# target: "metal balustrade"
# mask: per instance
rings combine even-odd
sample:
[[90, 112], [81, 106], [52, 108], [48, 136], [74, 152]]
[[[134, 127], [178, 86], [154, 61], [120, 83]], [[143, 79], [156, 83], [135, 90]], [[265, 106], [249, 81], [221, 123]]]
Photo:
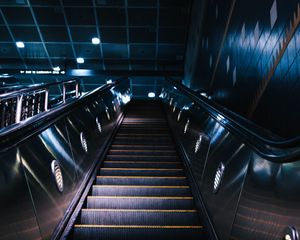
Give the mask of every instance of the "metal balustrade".
[[[47, 84], [40, 84], [22, 88], [20, 89], [10, 91], [0, 94], [0, 128], [4, 128], [9, 126], [13, 124], [19, 123], [23, 121], [40, 113], [47, 111], [52, 108], [65, 103], [70, 99], [74, 98], [78, 98], [80, 95], [80, 87], [78, 79], [70, 79], [72, 80], [63, 81]], [[57, 87], [62, 90], [59, 96], [52, 100], [50, 99], [51, 87]]]

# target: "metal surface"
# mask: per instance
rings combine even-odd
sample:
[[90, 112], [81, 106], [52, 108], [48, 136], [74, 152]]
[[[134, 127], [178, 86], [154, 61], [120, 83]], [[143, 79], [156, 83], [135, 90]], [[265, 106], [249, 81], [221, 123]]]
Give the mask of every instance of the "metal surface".
[[[0, 239], [49, 239], [53, 233], [59, 231], [59, 227], [72, 210], [72, 203], [78, 194], [79, 189], [85, 184], [88, 173], [103, 151], [102, 145], [112, 132], [118, 117], [122, 112], [124, 104], [120, 99], [131, 94], [128, 91], [128, 81], [124, 81], [118, 85], [112, 84], [81, 97], [77, 102], [66, 104], [60, 113], [55, 110], [50, 110], [45, 117], [47, 119], [33, 118], [32, 126], [35, 130], [29, 133], [27, 125], [22, 125], [12, 133], [5, 133], [5, 137], [9, 139], [10, 144], [8, 148], [2, 141], [0, 154], [1, 170], [1, 181], [0, 186], [1, 194]], [[58, 191], [58, 187], [52, 172], [51, 164], [54, 158], [59, 164], [63, 178], [63, 191]], [[81, 147], [80, 132], [84, 132], [89, 151], [87, 152]], [[98, 132], [98, 127], [95, 120], [97, 116], [101, 120], [102, 132]], [[121, 105], [116, 105], [116, 113], [113, 108], [112, 101], [119, 101]], [[110, 121], [106, 121], [106, 108], [111, 116]], [[15, 137], [18, 133], [20, 138]]]
[[[7, 128], [11, 125], [18, 124], [23, 121], [38, 114], [49, 110], [49, 108], [53, 108], [53, 106], [49, 106], [49, 92], [51, 87], [60, 87], [61, 84], [63, 88], [63, 92], [61, 96], [63, 102], [57, 102], [59, 103], [54, 105], [56, 106], [62, 103], [66, 103], [67, 98], [79, 98], [79, 84], [78, 79], [72, 79], [72, 80], [56, 82], [48, 84], [42, 84], [29, 86], [0, 94], [0, 101], [1, 121], [0, 128]], [[67, 86], [71, 86], [76, 90], [67, 90]], [[5, 131], [5, 129], [0, 130]]]
[[41, 239], [37, 220], [35, 215], [34, 206], [33, 206], [30, 192], [28, 188], [22, 164], [23, 162], [22, 155], [17, 147], [2, 154], [0, 158], [1, 169], [0, 170], [0, 210], [1, 214], [0, 219], [0, 239], [2, 240], [6, 239], [13, 240], [23, 239], [30, 240], [35, 239], [33, 240]]
[[[250, 139], [253, 135], [244, 135], [238, 131], [247, 127], [249, 132], [258, 130], [249, 123], [241, 122], [242, 127], [233, 129], [232, 115], [223, 114], [220, 109], [215, 112], [215, 106], [208, 106], [209, 102], [202, 104], [190, 94], [182, 90], [178, 84], [173, 86], [167, 83], [161, 95], [172, 128], [186, 157], [188, 166], [191, 170], [196, 187], [201, 197], [202, 207], [204, 207], [203, 216], [208, 218], [207, 222], [213, 233], [216, 233], [218, 239], [264, 240], [279, 239], [297, 239], [300, 226], [300, 210], [299, 203], [300, 199], [299, 182], [299, 176], [300, 162], [296, 155], [289, 156], [289, 152], [282, 158], [283, 149], [290, 146], [297, 148], [298, 140], [284, 141], [277, 141], [273, 139], [267, 139], [267, 145], [273, 142], [278, 152], [271, 148], [265, 148], [266, 154], [261, 154], [250, 142], [255, 142], [258, 138]], [[215, 195], [213, 190], [216, 180], [216, 171], [221, 168], [226, 169], [221, 180], [221, 186]], [[178, 102], [177, 109], [173, 112], [174, 102]], [[206, 141], [201, 141], [199, 136], [206, 136]], [[178, 114], [182, 110], [182, 116], [178, 122]], [[265, 139], [264, 133], [259, 139]], [[198, 143], [195, 150], [195, 142]], [[278, 158], [273, 154], [279, 154]]]
[[[296, 161], [300, 155], [300, 136], [289, 139], [283, 139], [265, 130], [239, 115], [201, 96], [197, 96], [194, 92], [177, 82], [169, 79], [164, 90], [168, 89], [169, 93], [168, 99], [170, 106], [173, 104], [174, 96], [178, 97], [183, 93], [188, 103], [192, 104], [192, 102], [197, 104], [197, 108], [203, 112], [204, 110], [207, 115], [221, 126], [238, 136], [242, 141], [246, 143], [261, 156], [271, 161], [278, 162], [289, 162], [293, 160]], [[181, 106], [184, 110], [185, 105]]]

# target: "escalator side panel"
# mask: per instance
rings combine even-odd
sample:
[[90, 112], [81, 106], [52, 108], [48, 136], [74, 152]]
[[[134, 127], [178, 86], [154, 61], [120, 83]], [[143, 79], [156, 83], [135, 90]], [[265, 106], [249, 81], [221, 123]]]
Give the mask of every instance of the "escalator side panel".
[[1, 211], [0, 220], [0, 240], [8, 239], [12, 240], [25, 239], [23, 240], [41, 239], [37, 220], [35, 216], [34, 208], [31, 199], [30, 193], [27, 187], [26, 180], [21, 162], [22, 161], [22, 157], [18, 149], [14, 148], [7, 152], [1, 154], [0, 162], [1, 166], [0, 171], [0, 213]]

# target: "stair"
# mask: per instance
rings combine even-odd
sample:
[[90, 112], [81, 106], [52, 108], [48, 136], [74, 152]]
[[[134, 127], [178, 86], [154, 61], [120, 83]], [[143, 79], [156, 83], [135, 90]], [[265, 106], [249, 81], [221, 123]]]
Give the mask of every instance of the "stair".
[[123, 121], [110, 148], [88, 197], [73, 231], [73, 239], [126, 240], [147, 240], [162, 239], [167, 240], [192, 239], [204, 239], [204, 231], [199, 220], [198, 213], [194, 203], [182, 163], [178, 155], [172, 138], [160, 103], [155, 101], [136, 101], [129, 104]]

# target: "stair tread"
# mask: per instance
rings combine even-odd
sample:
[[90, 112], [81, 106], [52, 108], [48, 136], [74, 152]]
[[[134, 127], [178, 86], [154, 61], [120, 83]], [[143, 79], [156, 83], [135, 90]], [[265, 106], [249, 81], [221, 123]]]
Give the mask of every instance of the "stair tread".
[[129, 240], [138, 240], [142, 237], [145, 240], [161, 239], [170, 240], [188, 239], [193, 240], [200, 239], [204, 236], [203, 227], [200, 223], [198, 214], [187, 178], [184, 171], [184, 166], [179, 156], [166, 119], [160, 104], [154, 101], [146, 102], [137, 102], [129, 104], [124, 118], [100, 168], [95, 183], [91, 186], [90, 194], [86, 198], [85, 207], [81, 209], [77, 222], [74, 226], [74, 239]]
[[153, 225], [105, 225], [87, 224], [78, 224], [74, 225], [75, 229], [77, 227], [90, 228], [88, 227], [95, 228], [132, 228], [173, 228], [171, 229], [178, 228], [203, 228], [203, 226], [201, 225], [185, 225], [181, 226], [173, 225], [170, 226], [166, 225], [159, 225], [161, 226]]

